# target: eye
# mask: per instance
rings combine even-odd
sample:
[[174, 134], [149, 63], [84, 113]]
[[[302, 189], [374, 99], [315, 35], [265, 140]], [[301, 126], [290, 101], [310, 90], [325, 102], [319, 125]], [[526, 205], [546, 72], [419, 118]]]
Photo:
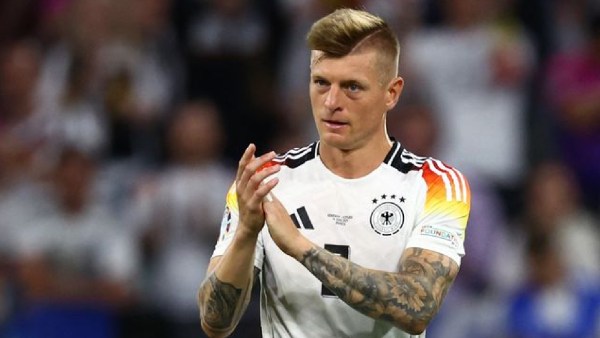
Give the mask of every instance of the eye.
[[357, 93], [363, 90], [363, 88], [360, 84], [353, 82], [351, 83], [349, 83], [346, 85], [346, 89], [351, 93]]
[[324, 87], [328, 85], [327, 81], [326, 81], [322, 79], [314, 79], [313, 82], [317, 87]]
[[349, 91], [354, 92], [356, 92], [362, 89], [360, 86], [354, 83], [348, 86]]

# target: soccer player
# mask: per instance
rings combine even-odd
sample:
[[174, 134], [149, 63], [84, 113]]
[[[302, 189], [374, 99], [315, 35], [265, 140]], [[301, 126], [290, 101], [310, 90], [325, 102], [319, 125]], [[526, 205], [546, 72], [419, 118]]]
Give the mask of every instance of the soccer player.
[[438, 310], [459, 269], [470, 203], [470, 193], [467, 181], [459, 171], [435, 159], [416, 156], [387, 135], [385, 114], [396, 105], [403, 87], [403, 79], [397, 75], [399, 44], [394, 34], [382, 19], [364, 11], [340, 9], [317, 21], [307, 35], [311, 56], [310, 97], [320, 141], [278, 156], [272, 152], [255, 157], [255, 146], [251, 144], [241, 157], [236, 179], [226, 198], [226, 208], [220, 236], [198, 295], [202, 327], [210, 337], [224, 337], [232, 332], [244, 311], [256, 276], [261, 282], [261, 324], [263, 337], [424, 337], [426, 327]]

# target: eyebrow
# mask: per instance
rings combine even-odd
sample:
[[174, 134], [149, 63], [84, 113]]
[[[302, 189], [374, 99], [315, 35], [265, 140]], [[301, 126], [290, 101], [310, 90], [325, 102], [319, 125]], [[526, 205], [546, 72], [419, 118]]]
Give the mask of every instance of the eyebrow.
[[[352, 78], [348, 78], [350, 79], [341, 80], [340, 83], [342, 86], [346, 86], [352, 84], [358, 84], [366, 88], [368, 86], [366, 82], [367, 81], [362, 81], [358, 79]], [[331, 82], [326, 76], [319, 74], [310, 73], [312, 74], [310, 76], [311, 80], [318, 79], [325, 80], [329, 82]]]
[[350, 85], [356, 84], [357, 85], [364, 89], [365, 89], [369, 88], [368, 84], [362, 81], [361, 81], [354, 79], [350, 79], [348, 80], [344, 80], [340, 82], [341, 86], [343, 87], [347, 87]]

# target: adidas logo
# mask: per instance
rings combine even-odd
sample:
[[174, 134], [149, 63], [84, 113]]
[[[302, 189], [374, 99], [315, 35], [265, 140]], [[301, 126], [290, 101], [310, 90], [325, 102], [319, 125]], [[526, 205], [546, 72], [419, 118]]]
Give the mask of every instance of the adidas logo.
[[314, 227], [308, 215], [305, 207], [304, 206], [302, 207], [297, 209], [295, 213], [291, 214], [290, 216], [297, 228], [301, 229], [314, 230]]

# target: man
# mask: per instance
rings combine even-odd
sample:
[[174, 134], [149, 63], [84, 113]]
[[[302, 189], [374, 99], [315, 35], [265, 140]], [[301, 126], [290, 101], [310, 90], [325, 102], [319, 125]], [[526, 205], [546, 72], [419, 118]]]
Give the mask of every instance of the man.
[[263, 337], [424, 337], [424, 330], [437, 311], [459, 269], [470, 200], [469, 186], [460, 172], [434, 159], [415, 156], [386, 134], [386, 113], [396, 105], [404, 83], [397, 75], [399, 48], [396, 37], [381, 19], [363, 11], [340, 9], [316, 22], [307, 36], [311, 51], [311, 73], [310, 94], [313, 114], [321, 140], [303, 148], [293, 149], [280, 156], [270, 153], [255, 158], [255, 146], [251, 144], [241, 158], [235, 183], [227, 196], [227, 205], [219, 240], [198, 297], [203, 328], [210, 337], [225, 337], [233, 331], [246, 306], [255, 275], [259, 275], [262, 289], [261, 308]]

